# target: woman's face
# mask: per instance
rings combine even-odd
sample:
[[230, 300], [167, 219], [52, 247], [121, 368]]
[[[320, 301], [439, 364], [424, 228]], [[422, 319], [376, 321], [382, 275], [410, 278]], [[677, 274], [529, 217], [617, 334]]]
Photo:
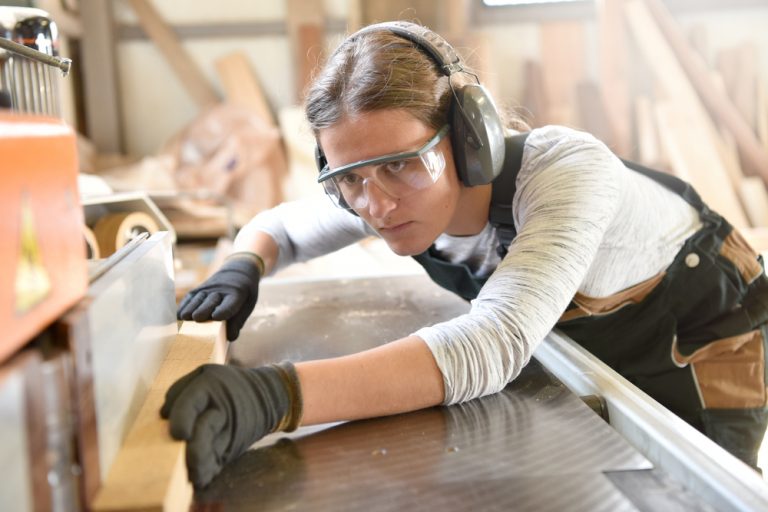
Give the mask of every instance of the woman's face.
[[[462, 187], [458, 179], [453, 160], [449, 137], [445, 137], [437, 146], [445, 158], [445, 168], [437, 180], [426, 188], [418, 190], [403, 197], [395, 197], [382, 190], [374, 179], [369, 180], [365, 187], [369, 204], [365, 207], [354, 211], [376, 230], [397, 255], [416, 255], [426, 250], [441, 233], [445, 232], [455, 215]], [[375, 111], [344, 119], [330, 127], [320, 130], [319, 141], [331, 169], [351, 163], [386, 155], [412, 151], [421, 147], [436, 134], [436, 130], [424, 124], [403, 109]], [[359, 173], [365, 178], [373, 170], [367, 169]]]

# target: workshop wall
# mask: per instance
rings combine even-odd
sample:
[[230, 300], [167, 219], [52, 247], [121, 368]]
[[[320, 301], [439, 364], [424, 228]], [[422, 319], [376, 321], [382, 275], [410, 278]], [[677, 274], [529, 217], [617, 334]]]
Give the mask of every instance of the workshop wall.
[[[152, 154], [172, 135], [197, 115], [198, 110], [165, 60], [148, 38], [143, 37], [135, 39], [121, 39], [116, 43], [126, 151], [137, 156]], [[234, 51], [245, 51], [260, 80], [265, 96], [274, 110], [292, 103], [294, 73], [287, 33], [241, 37], [191, 38], [183, 41], [185, 48], [211, 83], [221, 92], [221, 87], [215, 72], [214, 59]], [[238, 22], [269, 23], [282, 23], [286, 16], [286, 6], [283, 0], [256, 2], [245, 0], [220, 0], [216, 2], [174, 2], [170, 0], [155, 0], [155, 6], [170, 25]], [[130, 7], [125, 2], [115, 2], [115, 22], [119, 25], [135, 25], [137, 21]], [[334, 2], [328, 2], [330, 10]]]
[[[197, 115], [198, 110], [167, 63], [148, 38], [118, 30], [116, 43], [125, 152], [138, 156], [153, 154], [170, 137]], [[287, 32], [274, 32], [246, 36], [206, 38], [186, 37], [182, 43], [213, 86], [222, 91], [212, 63], [216, 58], [236, 50], [246, 51], [274, 113], [295, 103], [294, 95], [296, 76]], [[524, 102], [524, 62], [540, 56], [540, 23], [526, 21], [517, 23], [509, 22], [475, 25], [470, 28], [484, 37], [489, 49], [490, 61], [496, 63], [497, 67], [480, 69], [481, 74], [496, 93], [501, 104], [514, 107]], [[720, 49], [748, 42], [754, 44], [758, 50], [759, 67], [764, 76], [768, 76], [768, 33], [763, 28], [768, 25], [768, 5], [764, 7], [735, 8], [730, 11], [710, 10], [698, 13], [685, 12], [675, 16], [686, 30], [703, 29], [708, 47], [708, 60], [713, 60]], [[220, 0], [216, 2], [174, 2], [170, 0], [156, 0], [155, 5], [167, 22], [174, 26], [234, 23], [274, 26], [285, 21], [287, 14], [287, 0], [252, 2], [245, 0]], [[327, 21], [326, 41], [328, 49], [334, 47], [343, 35], [349, 13], [347, 0], [324, 0], [323, 5]], [[598, 74], [598, 36], [595, 22], [585, 22], [587, 78], [596, 79]], [[114, 3], [114, 17], [117, 27], [137, 26], [136, 18], [127, 2], [118, 1]], [[471, 54], [475, 48], [458, 45], [460, 50]]]

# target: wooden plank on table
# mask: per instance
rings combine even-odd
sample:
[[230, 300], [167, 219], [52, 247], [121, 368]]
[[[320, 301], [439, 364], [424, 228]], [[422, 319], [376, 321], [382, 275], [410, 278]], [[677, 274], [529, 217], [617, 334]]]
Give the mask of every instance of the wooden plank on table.
[[157, 375], [140, 411], [92, 505], [93, 511], [185, 511], [189, 509], [193, 494], [193, 489], [187, 478], [183, 442], [172, 439], [168, 431], [168, 423], [160, 417], [159, 412], [167, 389], [179, 378], [203, 364], [210, 363], [221, 363], [225, 361], [227, 344], [224, 334], [224, 324], [220, 322], [197, 323], [184, 321]]
[[655, 107], [658, 126], [664, 126], [663, 146], [674, 173], [689, 181], [710, 206], [728, 218], [731, 223], [738, 227], [749, 225], [717, 148], [723, 143], [688, 78], [643, 0], [626, 0], [625, 13], [629, 28], [637, 43], [637, 47], [654, 76], [655, 83], [663, 96], [664, 103], [659, 102]]
[[269, 106], [257, 77], [246, 55], [242, 52], [234, 52], [215, 60], [215, 66], [223, 87], [226, 99], [229, 102], [247, 107], [251, 109], [272, 126], [276, 124], [275, 118]]
[[129, 0], [129, 3], [137, 16], [142, 27], [163, 55], [178, 77], [182, 85], [199, 107], [204, 108], [217, 104], [219, 100], [216, 92], [187, 52], [172, 28], [168, 25], [155, 8], [151, 0]]
[[768, 181], [768, 152], [760, 144], [755, 134], [729, 98], [720, 93], [713, 83], [703, 59], [692, 50], [669, 11], [660, 0], [631, 0], [633, 10], [638, 14], [640, 1], [655, 20], [659, 31], [663, 34], [685, 73], [690, 78], [690, 82], [714, 117], [733, 134], [738, 145], [740, 153], [746, 166]]

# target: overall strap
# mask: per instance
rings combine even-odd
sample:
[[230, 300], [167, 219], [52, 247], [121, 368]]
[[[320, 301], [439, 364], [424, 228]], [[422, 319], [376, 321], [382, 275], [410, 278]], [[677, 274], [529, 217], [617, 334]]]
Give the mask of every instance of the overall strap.
[[628, 168], [641, 174], [661, 184], [677, 194], [693, 207], [699, 211], [707, 209], [707, 207], [693, 187], [688, 183], [672, 175], [649, 168], [635, 162], [621, 159], [622, 163]]
[[489, 216], [490, 223], [496, 229], [499, 242], [497, 252], [502, 259], [506, 254], [508, 247], [516, 235], [512, 210], [512, 203], [516, 188], [516, 179], [521, 167], [525, 142], [530, 132], [520, 133], [520, 134], [505, 138], [505, 158], [501, 172], [494, 180], [492, 184], [492, 195]]
[[[496, 230], [499, 243], [496, 250], [502, 259], [506, 254], [508, 247], [517, 234], [515, 229], [512, 211], [512, 203], [516, 188], [516, 179], [521, 166], [525, 142], [530, 132], [524, 132], [505, 139], [506, 158], [500, 174], [493, 182], [491, 205], [489, 215], [489, 221]], [[711, 211], [690, 184], [672, 175], [649, 168], [635, 162], [621, 159], [622, 163], [628, 168], [645, 176], [661, 184], [679, 196], [698, 211], [702, 216], [711, 216]]]

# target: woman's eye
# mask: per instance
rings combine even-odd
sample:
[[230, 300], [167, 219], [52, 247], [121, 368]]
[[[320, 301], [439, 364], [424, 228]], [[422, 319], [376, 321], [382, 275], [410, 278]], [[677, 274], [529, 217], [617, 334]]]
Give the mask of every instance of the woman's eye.
[[359, 176], [353, 173], [349, 173], [344, 175], [339, 179], [340, 183], [344, 185], [349, 186], [357, 184], [360, 180]]
[[399, 160], [395, 161], [389, 162], [386, 165], [386, 170], [391, 173], [396, 173], [400, 172], [406, 168], [408, 164], [408, 160]]

